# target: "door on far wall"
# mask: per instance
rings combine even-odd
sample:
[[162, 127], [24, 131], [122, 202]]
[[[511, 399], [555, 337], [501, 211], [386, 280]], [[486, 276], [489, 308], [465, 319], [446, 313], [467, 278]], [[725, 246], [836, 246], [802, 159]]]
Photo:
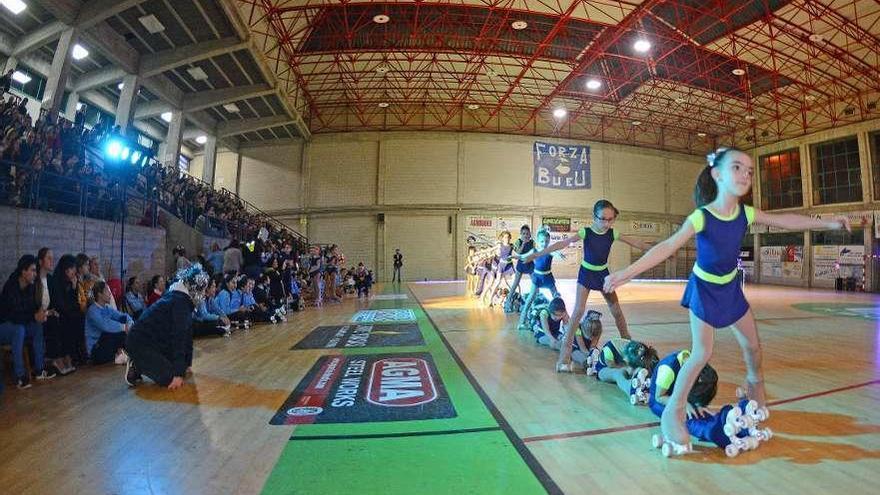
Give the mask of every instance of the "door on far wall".
[[399, 248], [403, 257], [403, 265], [402, 276], [404, 281], [439, 280], [451, 280], [455, 278], [455, 258], [453, 242], [454, 237], [450, 230], [451, 223], [448, 215], [424, 215], [388, 214], [385, 218], [385, 265], [386, 281], [390, 281], [393, 273], [393, 259], [395, 248]]

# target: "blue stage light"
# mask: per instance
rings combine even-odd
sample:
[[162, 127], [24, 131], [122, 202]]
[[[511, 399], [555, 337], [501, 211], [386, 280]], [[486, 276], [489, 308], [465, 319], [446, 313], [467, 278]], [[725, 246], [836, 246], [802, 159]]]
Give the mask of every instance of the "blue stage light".
[[108, 143], [105, 151], [108, 158], [113, 159], [118, 159], [123, 149], [122, 143], [116, 140], [110, 140]]
[[141, 156], [141, 152], [136, 150], [132, 152], [131, 157], [131, 163], [133, 164], [137, 164]]
[[122, 151], [120, 155], [120, 156], [122, 160], [126, 160], [129, 158], [130, 150], [128, 147], [123, 147]]

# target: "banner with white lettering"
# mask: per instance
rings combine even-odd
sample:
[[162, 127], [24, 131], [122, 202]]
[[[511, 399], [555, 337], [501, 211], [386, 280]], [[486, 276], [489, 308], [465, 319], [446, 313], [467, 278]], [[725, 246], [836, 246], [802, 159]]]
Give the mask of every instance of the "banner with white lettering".
[[424, 341], [418, 326], [415, 322], [405, 324], [347, 324], [332, 326], [318, 326], [290, 349], [292, 350], [301, 349], [360, 348], [371, 347], [424, 345]]
[[570, 145], [546, 143], [535, 141], [533, 148], [534, 176], [534, 185], [547, 188], [576, 190], [577, 189], [591, 189], [590, 159], [590, 147], [586, 145]]
[[321, 356], [269, 422], [273, 425], [405, 421], [456, 417], [457, 413], [438, 373], [430, 353], [406, 353], [401, 354], [367, 355], [331, 355]]

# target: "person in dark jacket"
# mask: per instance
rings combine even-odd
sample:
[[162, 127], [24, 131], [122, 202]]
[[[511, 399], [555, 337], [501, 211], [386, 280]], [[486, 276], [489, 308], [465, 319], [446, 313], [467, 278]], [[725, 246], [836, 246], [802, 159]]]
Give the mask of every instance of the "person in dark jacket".
[[41, 308], [41, 304], [37, 301], [35, 284], [36, 274], [36, 258], [32, 255], [24, 255], [19, 259], [16, 269], [10, 276], [4, 286], [0, 298], [0, 344], [11, 344], [18, 389], [30, 388], [30, 378], [24, 365], [25, 340], [32, 340], [35, 360], [32, 364], [38, 381], [56, 377], [54, 373], [50, 373], [43, 369], [44, 359], [44, 347], [43, 324], [47, 318], [47, 310]]
[[178, 272], [175, 281], [159, 300], [147, 308], [136, 323], [131, 328], [127, 337], [125, 347], [129, 355], [125, 378], [127, 385], [135, 387], [144, 374], [159, 385], [175, 390], [183, 385], [183, 379], [188, 367], [187, 356], [192, 335], [192, 315], [195, 308], [202, 300], [209, 280], [208, 275], [198, 263]]
[[73, 364], [73, 357], [79, 357], [85, 349], [79, 349], [84, 340], [84, 316], [80, 308], [78, 297], [78, 284], [76, 259], [73, 255], [65, 254], [59, 260], [49, 284], [51, 297], [50, 314], [46, 328], [47, 354], [51, 357], [55, 357], [53, 364], [63, 376], [76, 370]]

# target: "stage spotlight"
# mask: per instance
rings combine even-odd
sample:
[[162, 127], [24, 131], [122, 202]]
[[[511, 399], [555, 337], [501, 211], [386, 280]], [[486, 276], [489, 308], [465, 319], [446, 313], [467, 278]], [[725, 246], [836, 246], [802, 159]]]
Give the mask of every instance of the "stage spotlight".
[[141, 157], [141, 152], [136, 150], [132, 152], [131, 156], [131, 160], [132, 164], [137, 164], [139, 160]]
[[122, 151], [123, 147], [122, 143], [116, 140], [110, 140], [108, 143], [105, 151], [108, 158], [114, 160], [118, 159]]

